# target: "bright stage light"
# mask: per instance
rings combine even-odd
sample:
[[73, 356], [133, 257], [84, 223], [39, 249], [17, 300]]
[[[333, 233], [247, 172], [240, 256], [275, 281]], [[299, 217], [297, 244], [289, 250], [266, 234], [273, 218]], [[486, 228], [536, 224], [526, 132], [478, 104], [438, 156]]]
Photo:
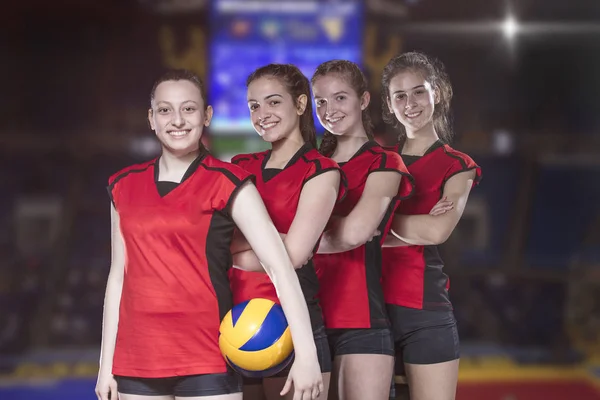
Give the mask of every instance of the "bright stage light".
[[502, 26], [503, 31], [504, 35], [508, 40], [512, 40], [519, 30], [519, 26], [517, 21], [516, 20], [513, 16], [509, 15], [510, 16], [507, 16]]

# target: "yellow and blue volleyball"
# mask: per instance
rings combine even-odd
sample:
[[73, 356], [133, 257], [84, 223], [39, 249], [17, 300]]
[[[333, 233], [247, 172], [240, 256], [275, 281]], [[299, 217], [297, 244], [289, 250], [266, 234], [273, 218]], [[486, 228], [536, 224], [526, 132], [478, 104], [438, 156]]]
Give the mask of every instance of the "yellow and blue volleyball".
[[294, 355], [292, 338], [285, 315], [280, 305], [268, 299], [255, 298], [236, 305], [228, 312], [222, 321], [220, 327], [219, 345], [224, 358], [231, 367], [243, 376], [259, 378], [271, 376], [283, 370], [292, 360]]

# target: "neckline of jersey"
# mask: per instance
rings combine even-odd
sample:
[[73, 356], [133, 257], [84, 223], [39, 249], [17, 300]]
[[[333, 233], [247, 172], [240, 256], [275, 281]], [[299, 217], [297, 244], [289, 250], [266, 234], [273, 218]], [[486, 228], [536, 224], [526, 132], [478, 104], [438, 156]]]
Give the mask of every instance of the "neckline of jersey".
[[376, 141], [372, 140], [368, 140], [346, 161], [340, 162], [337, 164], [341, 167], [347, 164], [361, 155], [368, 150], [379, 145]]
[[430, 154], [439, 148], [443, 147], [444, 146], [444, 142], [443, 142], [439, 139], [437, 139], [424, 153], [423, 155], [413, 155], [403, 154], [401, 153], [402, 149], [398, 148], [398, 152], [407, 166], [417, 161]]
[[297, 151], [290, 159], [283, 168], [266, 168], [266, 165], [273, 151], [270, 149], [267, 151], [262, 163], [261, 168], [263, 170], [267, 169], [272, 170], [277, 170], [282, 171], [296, 163], [303, 155], [314, 148], [311, 143], [307, 142], [301, 147]]
[[[162, 198], [167, 196], [181, 186], [184, 182], [188, 180], [198, 168], [200, 164], [208, 154], [208, 150], [202, 147], [198, 156], [193, 160], [184, 174], [180, 182], [166, 181], [159, 181], [159, 164], [160, 156], [156, 158], [153, 164], [154, 172], [154, 182], [157, 194]], [[163, 196], [160, 193], [158, 186], [160, 182], [166, 182], [175, 184], [176, 186]]]

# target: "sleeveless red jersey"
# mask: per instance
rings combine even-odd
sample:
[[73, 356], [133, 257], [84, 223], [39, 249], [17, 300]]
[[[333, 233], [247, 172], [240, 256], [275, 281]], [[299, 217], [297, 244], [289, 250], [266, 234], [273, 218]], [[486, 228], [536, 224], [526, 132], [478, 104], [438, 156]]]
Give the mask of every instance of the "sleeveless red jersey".
[[[443, 264], [436, 246], [408, 246], [404, 247], [383, 247], [383, 283], [386, 303], [412, 308], [438, 310], [452, 309], [448, 294], [449, 284], [448, 276], [442, 271]], [[428, 214], [433, 206], [441, 199], [445, 184], [450, 178], [459, 173], [471, 170], [476, 170], [475, 186], [481, 180], [481, 169], [469, 156], [454, 149], [438, 140], [423, 156], [402, 156], [409, 171], [415, 180], [415, 194], [409, 199], [401, 203], [395, 213], [407, 215]], [[398, 145], [390, 149], [398, 153], [401, 151]]]
[[393, 152], [386, 151], [374, 141], [369, 141], [363, 145], [351, 159], [341, 165], [348, 181], [348, 192], [344, 200], [334, 210], [334, 215], [347, 216], [357, 204], [363, 193], [369, 173], [383, 171], [394, 171], [403, 175], [399, 194], [391, 203], [378, 228], [382, 235], [355, 249], [343, 253], [315, 255], [314, 260], [321, 287], [319, 297], [323, 311], [325, 326], [330, 329], [347, 328], [373, 328], [389, 326], [381, 284], [381, 245], [391, 225], [391, 217], [400, 200], [409, 197], [412, 191], [412, 180], [400, 156]]
[[252, 175], [237, 166], [220, 161], [205, 151], [190, 165], [186, 179], [166, 195], [161, 196], [157, 188], [158, 174], [158, 159], [126, 168], [110, 177], [108, 190], [120, 218], [120, 226], [126, 248], [126, 261], [112, 374], [126, 376], [151, 378], [226, 372], [226, 364], [220, 352], [218, 342], [220, 320], [232, 308], [232, 298], [227, 274], [232, 262], [230, 248], [234, 227], [229, 211], [234, 194]]
[[[270, 150], [258, 153], [237, 155], [231, 161], [256, 176], [256, 186], [278, 232], [287, 234], [294, 219], [304, 184], [313, 178], [325, 172], [333, 170], [340, 170], [339, 166], [331, 159], [321, 155], [311, 144], [307, 143], [294, 155], [283, 169], [264, 168], [271, 154]], [[254, 298], [266, 298], [279, 303], [275, 288], [267, 274], [260, 272], [250, 272], [232, 268], [229, 273], [235, 304]], [[306, 265], [296, 270], [303, 293], [307, 303], [313, 329], [323, 325], [321, 308], [318, 303], [317, 296], [319, 283], [311, 260]], [[338, 196], [343, 198], [345, 191], [345, 181], [343, 178]]]

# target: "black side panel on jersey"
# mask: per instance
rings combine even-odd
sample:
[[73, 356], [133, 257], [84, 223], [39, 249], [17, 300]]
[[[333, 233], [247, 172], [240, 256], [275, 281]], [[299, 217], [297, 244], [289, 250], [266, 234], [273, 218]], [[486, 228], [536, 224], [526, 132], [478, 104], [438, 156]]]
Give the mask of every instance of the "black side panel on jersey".
[[[380, 245], [381, 239], [378, 237], [365, 244], [365, 256], [366, 278], [369, 296], [369, 304], [371, 320], [371, 327], [384, 327], [389, 326], [383, 292], [381, 285], [382, 253]], [[385, 229], [389, 221], [393, 214], [398, 203], [397, 199], [392, 199], [384, 216], [377, 229], [381, 232]]]
[[319, 289], [319, 283], [314, 266], [313, 260], [309, 260], [309, 262], [301, 268], [296, 270], [301, 288], [306, 301], [313, 330], [323, 326], [323, 322], [322, 311], [318, 301], [317, 296]]
[[220, 321], [233, 306], [233, 300], [227, 272], [232, 264], [232, 257], [230, 247], [235, 226], [232, 220], [224, 212], [215, 212], [211, 220], [206, 240], [206, 247], [205, 251], [206, 255], [209, 275], [216, 294], [219, 308]]
[[451, 310], [452, 306], [449, 297], [447, 288], [448, 282], [448, 277], [443, 271], [444, 264], [439, 253], [437, 246], [433, 245], [431, 246], [424, 246], [424, 256], [425, 267], [423, 281], [423, 309], [432, 310]]
[[382, 328], [390, 326], [386, 311], [383, 290], [381, 284], [382, 254], [379, 240], [373, 239], [365, 244], [365, 265], [366, 281], [369, 301], [370, 321], [371, 328]]

